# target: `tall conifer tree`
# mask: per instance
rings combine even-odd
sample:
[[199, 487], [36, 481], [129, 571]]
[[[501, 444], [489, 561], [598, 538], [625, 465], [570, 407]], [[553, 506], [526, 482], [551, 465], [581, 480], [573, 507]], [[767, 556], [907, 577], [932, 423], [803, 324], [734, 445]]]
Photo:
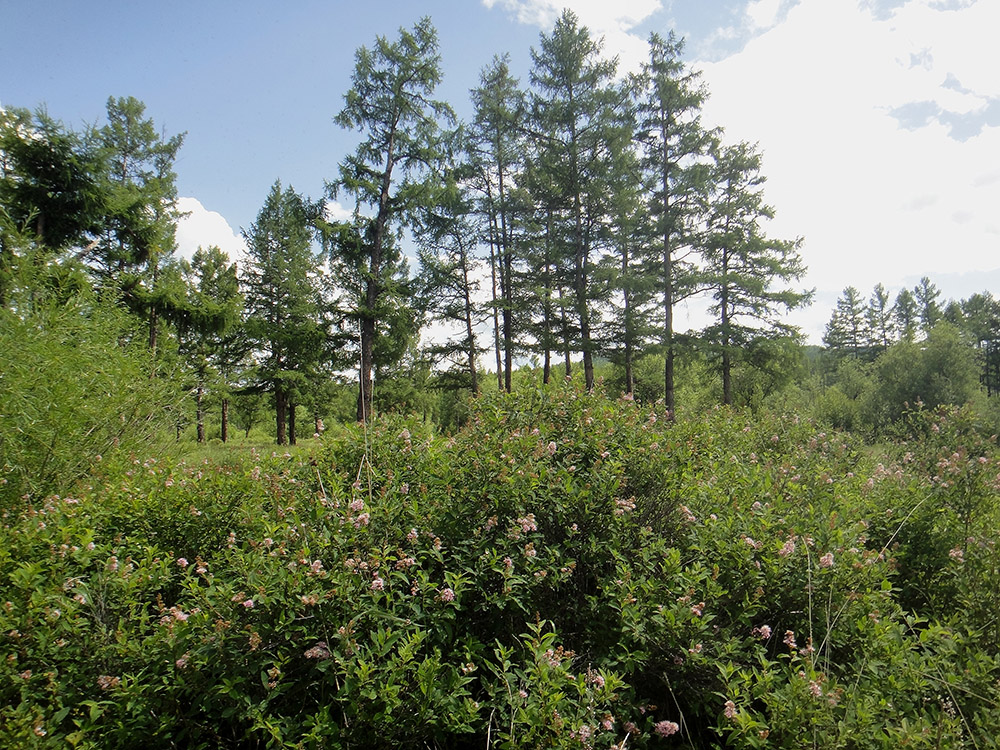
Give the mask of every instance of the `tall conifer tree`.
[[707, 185], [707, 171], [704, 159], [711, 145], [711, 136], [700, 124], [700, 111], [707, 94], [698, 73], [692, 72], [681, 59], [684, 43], [671, 32], [666, 40], [654, 33], [649, 38], [649, 61], [644, 65], [640, 103], [638, 136], [643, 146], [643, 166], [650, 184], [649, 209], [655, 230], [655, 242], [651, 247], [662, 315], [660, 342], [664, 355], [664, 395], [666, 408], [673, 412], [675, 405], [674, 361], [675, 357], [675, 336], [673, 314], [675, 304], [695, 291], [689, 257], [693, 249], [691, 228], [696, 223]]
[[412, 221], [416, 212], [432, 203], [441, 183], [440, 172], [446, 154], [438, 121], [454, 119], [449, 105], [431, 98], [442, 76], [437, 34], [429, 18], [424, 17], [409, 31], [402, 29], [395, 43], [378, 36], [373, 48], [362, 47], [357, 50], [351, 88], [345, 96], [345, 104], [335, 121], [343, 127], [362, 131], [363, 139], [355, 151], [341, 162], [339, 178], [328, 185], [332, 197], [344, 192], [356, 199], [355, 237], [363, 244], [366, 265], [364, 299], [358, 310], [360, 321], [360, 357], [357, 420], [366, 422], [372, 415], [372, 374], [379, 321], [377, 315], [380, 299], [386, 289], [385, 264], [392, 233]]
[[548, 174], [557, 199], [558, 211], [555, 216], [564, 227], [568, 253], [566, 260], [572, 269], [573, 312], [578, 331], [576, 349], [582, 353], [586, 388], [593, 388], [596, 310], [595, 299], [600, 291], [593, 286], [591, 277], [597, 249], [604, 240], [612, 209], [609, 195], [617, 153], [628, 147], [631, 138], [627, 88], [615, 81], [616, 61], [601, 58], [601, 42], [592, 38], [587, 28], [579, 25], [577, 17], [567, 9], [558, 19], [550, 36], [541, 35], [539, 50], [532, 49], [533, 119], [538, 152], [539, 168]]
[[716, 321], [706, 329], [705, 336], [720, 355], [723, 384], [723, 403], [733, 404], [732, 375], [733, 354], [758, 339], [793, 335], [798, 332], [794, 327], [781, 322], [779, 313], [807, 303], [811, 294], [784, 287], [775, 288], [775, 283], [787, 283], [801, 277], [806, 270], [798, 253], [799, 241], [782, 241], [766, 237], [759, 223], [773, 216], [773, 210], [763, 202], [760, 154], [749, 144], [742, 143], [732, 147], [720, 147], [716, 153], [712, 198], [707, 217], [707, 229], [702, 251], [704, 263], [702, 278], [712, 297], [711, 309]]

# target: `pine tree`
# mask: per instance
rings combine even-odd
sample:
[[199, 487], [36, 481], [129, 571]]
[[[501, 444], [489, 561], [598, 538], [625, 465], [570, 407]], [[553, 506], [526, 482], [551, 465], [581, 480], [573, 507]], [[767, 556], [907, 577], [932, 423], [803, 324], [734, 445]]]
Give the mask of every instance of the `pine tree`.
[[733, 353], [759, 339], [797, 335], [797, 329], [780, 321], [777, 313], [808, 303], [811, 294], [787, 288], [773, 288], [776, 282], [786, 283], [801, 277], [805, 270], [798, 252], [801, 240], [785, 241], [768, 238], [762, 232], [759, 221], [773, 217], [773, 210], [763, 202], [761, 166], [761, 157], [755, 149], [746, 143], [720, 148], [715, 155], [712, 201], [708, 211], [706, 232], [702, 252], [704, 263], [702, 279], [713, 300], [711, 310], [717, 321], [705, 330], [704, 336], [720, 354], [723, 385], [723, 403], [733, 404], [731, 368]]
[[244, 328], [247, 340], [252, 344], [256, 363], [252, 390], [272, 393], [274, 399], [277, 443], [295, 442], [294, 410], [297, 395], [306, 389], [318, 366], [326, 358], [330, 324], [322, 294], [324, 280], [319, 277], [320, 258], [313, 244], [313, 225], [319, 209], [289, 187], [283, 191], [280, 182], [275, 182], [255, 222], [243, 234], [249, 252], [241, 274], [246, 302]]
[[[417, 211], [433, 203], [440, 180], [439, 174], [446, 155], [437, 120], [454, 118], [449, 106], [431, 98], [442, 76], [437, 34], [429, 18], [422, 18], [411, 31], [401, 29], [399, 39], [392, 43], [380, 36], [372, 49], [363, 46], [356, 51], [352, 85], [345, 97], [345, 105], [336, 118], [338, 125], [365, 133], [359, 147], [341, 163], [339, 179], [327, 185], [333, 198], [343, 191], [355, 198], [357, 205], [355, 238], [363, 243], [366, 265], [364, 299], [358, 310], [360, 318], [360, 351], [358, 421], [367, 421], [372, 416], [372, 371], [375, 355], [380, 299], [386, 292], [385, 256], [394, 231], [412, 221]], [[370, 212], [370, 221], [362, 214]], [[342, 243], [332, 247], [347, 247]]]
[[703, 158], [711, 145], [711, 134], [705, 132], [700, 122], [700, 111], [707, 94], [698, 74], [690, 71], [681, 59], [684, 43], [671, 33], [666, 40], [652, 33], [649, 40], [649, 60], [643, 69], [638, 136], [643, 146], [643, 165], [650, 181], [649, 208], [655, 226], [656, 244], [650, 248], [656, 255], [655, 270], [662, 314], [660, 345], [664, 354], [664, 395], [667, 409], [673, 413], [675, 406], [674, 362], [675, 358], [675, 336], [673, 315], [675, 303], [695, 292], [691, 265], [687, 259], [695, 245], [691, 231], [704, 198], [707, 174]]

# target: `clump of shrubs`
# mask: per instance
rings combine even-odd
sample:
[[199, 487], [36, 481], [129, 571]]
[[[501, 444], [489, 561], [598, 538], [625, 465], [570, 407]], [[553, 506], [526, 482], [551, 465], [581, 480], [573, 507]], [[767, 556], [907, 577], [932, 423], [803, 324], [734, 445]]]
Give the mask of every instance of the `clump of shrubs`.
[[[481, 398], [462, 432], [438, 437], [420, 423], [393, 418], [339, 431], [312, 455], [256, 457], [242, 469], [139, 458], [70, 497], [51, 497], [5, 519], [0, 546], [0, 746], [135, 747], [139, 742], [190, 747], [647, 747], [956, 746], [968, 739], [983, 745], [1000, 732], [995, 696], [999, 668], [996, 636], [984, 639], [1000, 598], [985, 576], [996, 533], [996, 458], [988, 441], [947, 454], [964, 479], [942, 489], [927, 461], [881, 456], [803, 421], [718, 410], [676, 424], [660, 409], [564, 387]], [[975, 539], [945, 556], [923, 599], [909, 594], [902, 572], [923, 564], [909, 525], [933, 507], [937, 513], [920, 527], [925, 545], [953, 544], [957, 531]], [[962, 605], [979, 614], [969, 619], [947, 608]]]

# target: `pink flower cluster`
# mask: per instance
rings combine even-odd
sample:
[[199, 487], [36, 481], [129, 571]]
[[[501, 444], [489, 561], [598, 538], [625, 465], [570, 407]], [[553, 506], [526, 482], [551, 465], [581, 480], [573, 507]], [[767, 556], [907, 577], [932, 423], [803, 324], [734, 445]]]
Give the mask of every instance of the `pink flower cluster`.
[[680, 727], [678, 723], [671, 721], [665, 720], [659, 722], [654, 725], [654, 732], [661, 737], [667, 737], [675, 734], [680, 731]]
[[305, 658], [321, 660], [329, 658], [332, 655], [325, 641], [318, 641], [314, 646], [304, 652]]

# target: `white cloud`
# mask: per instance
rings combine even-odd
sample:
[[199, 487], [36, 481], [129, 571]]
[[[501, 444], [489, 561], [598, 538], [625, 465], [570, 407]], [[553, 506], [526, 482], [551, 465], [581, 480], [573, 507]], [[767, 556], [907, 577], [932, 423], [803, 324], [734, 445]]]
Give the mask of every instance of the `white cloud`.
[[350, 220], [353, 216], [353, 212], [342, 206], [337, 200], [326, 200], [324, 207], [327, 221], [340, 221], [342, 222]]
[[[972, 271], [983, 273], [998, 269], [996, 207], [1000, 202], [1000, 175], [995, 166], [1000, 147], [1000, 129], [987, 119], [1000, 111], [1000, 47], [992, 39], [1000, 25], [1000, 1], [944, 3], [939, 0], [905, 0], [889, 12], [875, 13], [870, 2], [859, 0], [749, 0], [735, 27], [730, 16], [719, 14], [719, 26], [695, 46], [716, 62], [695, 62], [712, 94], [705, 107], [705, 122], [726, 127], [726, 140], [758, 142], [763, 152], [767, 200], [778, 212], [768, 231], [782, 238], [805, 237], [802, 255], [810, 271], [802, 286], [817, 288], [815, 307], [792, 317], [818, 342], [833, 301], [847, 285], [855, 285], [866, 298], [879, 281], [893, 291], [923, 275], [940, 276], [946, 297], [963, 294], [946, 288], [948, 274]], [[597, 35], [604, 35], [607, 55], [619, 55], [623, 66], [634, 69], [646, 56], [646, 44], [635, 28], [664, 5], [653, 0], [482, 0], [487, 7], [500, 6], [523, 22], [548, 30], [566, 5]], [[741, 51], [719, 60], [717, 54], [747, 40]]]
[[[779, 237], [805, 236], [803, 255], [810, 272], [805, 285], [817, 287], [819, 298], [854, 284], [866, 296], [876, 282], [897, 288], [909, 278], [968, 270], [989, 271], [999, 266], [996, 238], [989, 234], [1000, 198], [1000, 185], [994, 165], [1000, 149], [1000, 128], [986, 126], [986, 105], [1000, 95], [1000, 51], [988, 38], [1000, 24], [1000, 3], [983, 1], [967, 7], [943, 12], [929, 0], [910, 0], [881, 21], [856, 3], [843, 0], [812, 0], [793, 6], [778, 25], [748, 42], [741, 52], [714, 63], [699, 64], [712, 95], [705, 108], [706, 121], [726, 127], [726, 139], [757, 141], [763, 152], [767, 199], [778, 211], [770, 230]], [[811, 312], [802, 321], [815, 341], [823, 330]], [[905, 129], [894, 115], [908, 105], [915, 118]], [[752, 6], [764, 16], [763, 0]]]
[[604, 52], [607, 57], [619, 56], [619, 73], [637, 71], [647, 56], [647, 45], [646, 36], [635, 32], [636, 27], [663, 7], [661, 0], [618, 0], [612, 3], [605, 0], [482, 0], [487, 9], [499, 5], [515, 16], [520, 23], [536, 26], [545, 31], [550, 30], [564, 9], [572, 10], [595, 37], [604, 37]]
[[781, 0], [753, 0], [747, 5], [746, 14], [751, 22], [752, 28], [757, 29], [766, 29], [772, 27], [778, 19], [778, 15], [781, 8]]
[[179, 210], [189, 214], [178, 221], [176, 239], [179, 255], [190, 259], [199, 247], [206, 248], [213, 245], [217, 246], [234, 260], [240, 257], [245, 251], [246, 247], [242, 236], [235, 232], [221, 214], [206, 209], [195, 197], [180, 197], [177, 202]]

